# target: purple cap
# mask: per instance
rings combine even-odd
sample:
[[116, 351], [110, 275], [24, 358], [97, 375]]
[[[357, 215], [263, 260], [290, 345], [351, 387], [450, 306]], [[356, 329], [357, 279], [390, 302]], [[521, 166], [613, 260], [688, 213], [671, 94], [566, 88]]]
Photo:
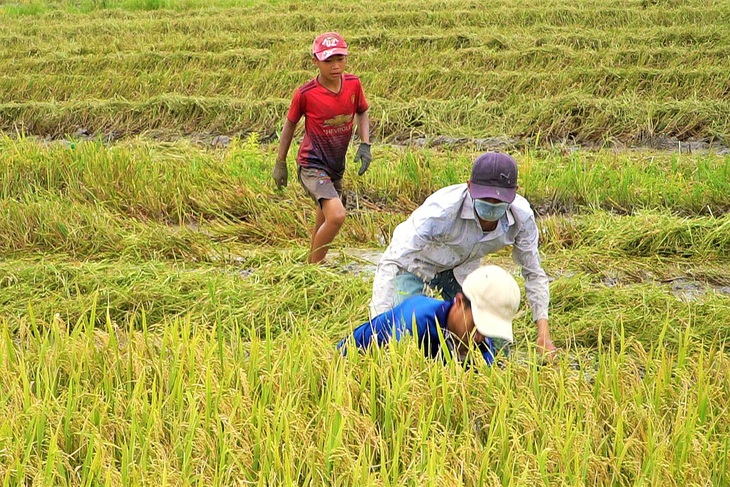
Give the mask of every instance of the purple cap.
[[480, 155], [475, 161], [471, 172], [470, 185], [470, 194], [473, 199], [494, 198], [507, 203], [512, 203], [516, 196], [517, 184], [517, 166], [515, 161], [510, 155], [494, 152], [490, 152]]

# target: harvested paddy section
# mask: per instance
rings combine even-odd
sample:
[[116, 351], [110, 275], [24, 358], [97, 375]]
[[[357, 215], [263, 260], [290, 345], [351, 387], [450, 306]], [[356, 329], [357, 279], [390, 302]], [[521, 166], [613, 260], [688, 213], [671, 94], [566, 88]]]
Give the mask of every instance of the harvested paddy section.
[[510, 137], [533, 141], [574, 141], [581, 144], [631, 143], [657, 136], [728, 143], [730, 113], [727, 73], [730, 68], [730, 35], [726, 27], [730, 10], [723, 2], [594, 2], [589, 5], [498, 2], [486, 9], [476, 2], [434, 0], [415, 4], [347, 2], [347, 8], [335, 11], [316, 2], [285, 2], [286, 9], [263, 3], [235, 8], [190, 9], [147, 11], [109, 7], [83, 12], [74, 4], [61, 2], [35, 14], [33, 23], [6, 6], [0, 30], [0, 120], [0, 130], [55, 137], [81, 130], [112, 138], [164, 129], [184, 134], [200, 132], [234, 135], [255, 131], [272, 137], [278, 131], [293, 89], [314, 76], [308, 49], [318, 25], [340, 26], [353, 51], [348, 68], [360, 77], [370, 100], [374, 135], [381, 141], [407, 137]]

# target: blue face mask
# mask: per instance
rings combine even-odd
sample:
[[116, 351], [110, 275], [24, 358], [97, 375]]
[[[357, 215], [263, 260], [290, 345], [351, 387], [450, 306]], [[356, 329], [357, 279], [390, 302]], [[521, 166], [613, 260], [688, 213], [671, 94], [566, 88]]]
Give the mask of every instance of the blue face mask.
[[485, 221], [497, 221], [504, 215], [510, 204], [505, 202], [495, 203], [491, 203], [477, 199], [474, 202], [474, 209], [479, 218]]

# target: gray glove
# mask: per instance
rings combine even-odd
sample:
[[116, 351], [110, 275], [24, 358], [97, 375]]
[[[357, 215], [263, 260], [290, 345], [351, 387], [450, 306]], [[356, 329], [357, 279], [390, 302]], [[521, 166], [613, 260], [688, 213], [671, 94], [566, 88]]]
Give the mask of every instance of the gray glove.
[[371, 162], [372, 158], [370, 150], [370, 143], [361, 142], [359, 146], [356, 154], [354, 158], [354, 162], [361, 162], [361, 166], [358, 172], [358, 175], [361, 176], [367, 171]]
[[272, 175], [278, 190], [283, 188], [287, 186], [288, 174], [287, 166], [286, 165], [286, 161], [276, 161], [273, 171]]

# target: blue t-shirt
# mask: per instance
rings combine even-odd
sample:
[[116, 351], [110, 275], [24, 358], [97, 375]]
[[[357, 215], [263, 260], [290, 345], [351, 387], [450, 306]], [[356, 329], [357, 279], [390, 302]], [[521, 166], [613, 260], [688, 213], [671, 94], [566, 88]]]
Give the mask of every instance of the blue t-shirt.
[[[397, 306], [379, 315], [356, 328], [352, 334], [352, 342], [360, 349], [366, 349], [375, 342], [379, 346], [385, 345], [393, 339], [398, 342], [405, 334], [414, 335], [414, 329], [420, 347], [426, 357], [437, 358], [442, 347], [439, 337], [439, 329], [444, 338], [448, 338], [447, 316], [455, 301], [444, 301], [420, 295], [409, 298]], [[476, 345], [488, 365], [492, 364], [495, 353], [491, 339], [485, 338], [482, 343]], [[350, 337], [346, 337], [338, 343], [337, 347], [345, 354]], [[444, 354], [450, 353], [447, 347]]]

